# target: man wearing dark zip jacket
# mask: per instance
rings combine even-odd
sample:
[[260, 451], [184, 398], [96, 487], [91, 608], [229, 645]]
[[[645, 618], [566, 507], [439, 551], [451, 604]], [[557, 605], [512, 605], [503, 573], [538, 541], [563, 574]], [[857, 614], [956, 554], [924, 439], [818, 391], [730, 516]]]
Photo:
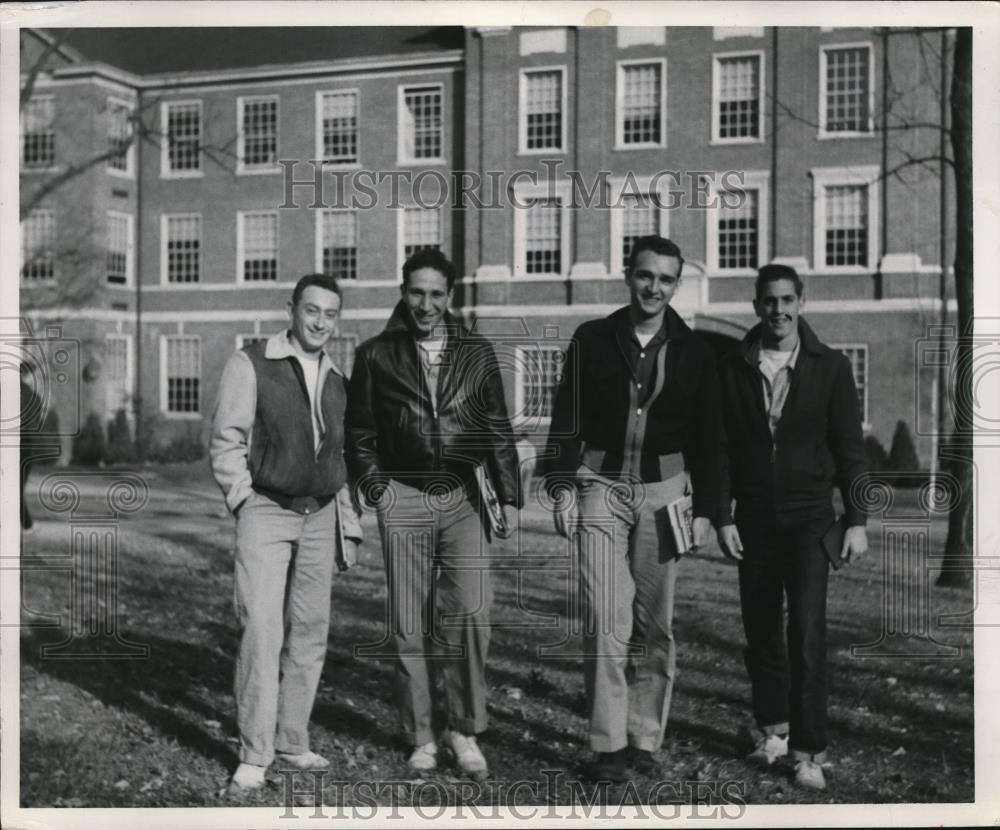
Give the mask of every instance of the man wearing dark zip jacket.
[[675, 676], [675, 646], [672, 627], [679, 554], [669, 516], [670, 505], [692, 493], [693, 548], [706, 545], [719, 494], [721, 432], [717, 372], [711, 350], [668, 305], [680, 285], [683, 259], [675, 242], [652, 235], [634, 242], [625, 278], [630, 304], [605, 318], [583, 323], [572, 337], [554, 404], [546, 460], [546, 486], [553, 499], [556, 532], [573, 540], [579, 560], [583, 619], [584, 676], [589, 708], [589, 744], [595, 755], [590, 772], [595, 780], [624, 780], [627, 768], [654, 778], [660, 770], [654, 753], [662, 746]]
[[323, 349], [336, 329], [341, 303], [340, 289], [334, 277], [313, 273], [298, 280], [288, 307], [291, 328], [233, 353], [224, 368], [213, 418], [210, 455], [213, 473], [236, 520], [235, 583], [234, 599], [240, 632], [235, 684], [240, 763], [229, 784], [230, 795], [264, 787], [264, 772], [276, 755], [280, 766], [306, 770], [325, 769], [330, 762], [309, 749], [308, 723], [326, 654], [329, 623], [331, 578], [335, 560], [343, 570], [354, 561], [361, 536], [360, 518], [352, 501], [343, 456], [346, 379]]
[[518, 483], [518, 458], [495, 354], [488, 341], [462, 327], [448, 311], [456, 275], [453, 264], [438, 250], [420, 250], [403, 265], [402, 297], [383, 332], [359, 346], [350, 385], [347, 459], [363, 499], [377, 510], [388, 586], [388, 632], [396, 661], [397, 703], [401, 729], [412, 748], [408, 765], [417, 773], [437, 767], [438, 744], [432, 725], [432, 663], [442, 671], [449, 723], [442, 737], [463, 772], [478, 778], [486, 776], [487, 764], [475, 737], [487, 727], [485, 665], [490, 636], [489, 609], [491, 598], [488, 552], [474, 472], [478, 464], [484, 467], [496, 490], [510, 535], [521, 500]]
[[[748, 758], [766, 766], [791, 753], [799, 786], [823, 790], [826, 735], [825, 619], [829, 560], [820, 540], [833, 524], [832, 488], [836, 483], [842, 494], [847, 527], [839, 554], [846, 562], [867, 552], [865, 513], [852, 492], [852, 484], [865, 472], [862, 427], [852, 369], [846, 357], [821, 343], [799, 313], [804, 306], [802, 282], [794, 268], [773, 263], [759, 269], [753, 305], [760, 321], [721, 365], [722, 404], [728, 462], [717, 520], [719, 542], [724, 554], [738, 561], [741, 605], [746, 640], [745, 661], [751, 681], [756, 746]], [[788, 598], [787, 653], [783, 617], [783, 596]]]

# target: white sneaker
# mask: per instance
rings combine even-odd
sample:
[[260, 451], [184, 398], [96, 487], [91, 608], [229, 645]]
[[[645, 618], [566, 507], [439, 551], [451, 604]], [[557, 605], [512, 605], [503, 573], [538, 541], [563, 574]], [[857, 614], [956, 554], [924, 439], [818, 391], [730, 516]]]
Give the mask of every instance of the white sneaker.
[[305, 771], [327, 769], [330, 765], [329, 760], [322, 756], [312, 751], [307, 751], [304, 753], [298, 754], [276, 753], [276, 759], [280, 765], [292, 767], [296, 769]]
[[800, 786], [809, 789], [821, 791], [826, 789], [825, 777], [822, 768], [818, 763], [808, 760], [799, 760], [795, 766], [795, 783]]
[[475, 777], [484, 777], [487, 772], [487, 762], [478, 745], [476, 737], [472, 735], [466, 735], [454, 730], [447, 730], [444, 734], [444, 741], [454, 754], [459, 768], [464, 772]]
[[780, 759], [788, 755], [788, 737], [775, 734], [765, 734], [755, 730], [756, 741], [754, 748], [747, 756], [748, 761], [765, 766], [770, 766]]
[[409, 768], [415, 771], [430, 771], [436, 769], [437, 763], [437, 746], [435, 742], [431, 741], [422, 745], [415, 747], [408, 760], [408, 764]]
[[261, 789], [265, 784], [265, 775], [266, 767], [244, 763], [240, 763], [229, 783], [227, 791], [228, 795], [237, 795], [241, 793]]

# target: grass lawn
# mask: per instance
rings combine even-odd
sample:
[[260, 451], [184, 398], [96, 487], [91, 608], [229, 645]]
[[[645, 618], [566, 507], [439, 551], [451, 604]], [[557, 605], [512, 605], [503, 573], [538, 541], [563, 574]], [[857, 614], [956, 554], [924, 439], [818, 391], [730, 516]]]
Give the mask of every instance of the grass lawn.
[[[203, 465], [151, 468], [143, 473], [150, 486], [150, 504], [117, 525], [118, 597], [85, 588], [81, 595], [100, 618], [117, 603], [117, 637], [149, 648], [148, 659], [60, 659], [40, 652], [68, 637], [71, 615], [70, 521], [65, 514], [48, 514], [31, 498], [39, 528], [23, 544], [24, 627], [21, 638], [21, 798], [23, 806], [226, 806], [219, 793], [236, 762], [231, 686], [236, 638], [232, 600], [232, 523]], [[972, 632], [965, 626], [939, 627], [938, 616], [968, 614], [973, 606], [973, 590], [929, 588], [929, 615], [912, 616], [907, 609], [920, 608], [918, 560], [904, 558], [898, 581], [885, 587], [881, 523], [872, 523], [868, 560], [832, 575], [828, 616], [831, 762], [826, 794], [796, 791], [785, 768], [762, 771], [743, 763], [737, 735], [748, 719], [749, 689], [743, 665], [736, 568], [716, 554], [692, 556], [683, 563], [675, 598], [678, 666], [660, 779], [719, 793], [725, 788], [746, 803], [964, 802], [974, 799]], [[520, 539], [494, 546], [494, 629], [488, 669], [490, 728], [480, 741], [491, 763], [490, 780], [550, 782], [546, 791], [556, 804], [572, 802], [579, 764], [587, 760], [579, 639], [570, 611], [576, 575], [564, 541], [553, 535], [550, 520], [536, 508], [523, 512]], [[383, 640], [385, 587], [373, 517], [365, 515], [366, 541], [357, 567], [334, 579], [329, 651], [313, 716], [313, 748], [334, 762], [322, 803], [358, 803], [358, 792], [335, 782], [407, 781], [405, 748], [396, 737], [391, 661], [355, 653]], [[446, 765], [420, 785], [422, 804], [438, 798], [489, 804], [498, 791], [485, 787], [475, 793]], [[272, 786], [240, 802], [245, 805], [284, 805], [282, 778], [276, 775]], [[98, 511], [105, 503], [96, 480], [84, 487], [80, 511]], [[891, 629], [906, 635], [888, 638], [864, 658], [851, 647], [879, 642], [886, 606]], [[959, 647], [955, 654], [931, 658], [932, 640]], [[932, 524], [932, 552], [943, 548], [944, 521]], [[677, 787], [659, 788], [653, 799], [677, 801]], [[656, 780], [637, 780], [639, 801], [653, 791]], [[60, 627], [41, 627], [41, 613], [62, 615]], [[896, 508], [915, 507], [912, 494], [901, 493]], [[392, 791], [380, 791], [373, 800], [389, 805]]]

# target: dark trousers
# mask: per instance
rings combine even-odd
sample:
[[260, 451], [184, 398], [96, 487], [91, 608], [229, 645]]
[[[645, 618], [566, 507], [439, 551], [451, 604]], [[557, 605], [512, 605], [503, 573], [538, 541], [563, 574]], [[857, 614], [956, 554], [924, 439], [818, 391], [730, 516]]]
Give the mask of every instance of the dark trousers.
[[[744, 655], [751, 682], [754, 718], [765, 733], [789, 732], [789, 749], [795, 758], [821, 756], [827, 746], [826, 723], [827, 692], [826, 677], [826, 602], [829, 562], [819, 540], [835, 519], [831, 509], [793, 518], [776, 517], [773, 509], [737, 511], [736, 521], [744, 549], [739, 574], [742, 617], [747, 644]], [[784, 630], [783, 598], [788, 597], [787, 630]]]
[[34, 524], [28, 508], [26, 498], [26, 486], [32, 465], [32, 461], [22, 461], [20, 468], [20, 523], [23, 530], [30, 530]]

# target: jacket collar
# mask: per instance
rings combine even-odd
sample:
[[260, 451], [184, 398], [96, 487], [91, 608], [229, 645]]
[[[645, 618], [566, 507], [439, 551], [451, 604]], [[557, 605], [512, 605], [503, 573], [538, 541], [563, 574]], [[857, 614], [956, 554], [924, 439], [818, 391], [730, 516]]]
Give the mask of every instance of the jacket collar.
[[[810, 354], [817, 355], [822, 354], [823, 350], [822, 344], [804, 318], [800, 316], [798, 320], [798, 328], [800, 347], [800, 356], [803, 351]], [[758, 354], [761, 341], [761, 332], [762, 324], [758, 323], [746, 334], [739, 347], [740, 354], [747, 363], [756, 367], [754, 356]]]
[[[297, 357], [297, 353], [291, 341], [291, 330], [285, 330], [268, 338], [265, 345], [264, 358], [272, 360], [282, 360], [292, 357]], [[328, 369], [336, 374], [343, 376], [343, 372], [336, 365], [324, 348], [320, 356], [320, 373]]]
[[[674, 309], [668, 305], [665, 309], [663, 324], [660, 330], [664, 332], [667, 339], [675, 339], [689, 336], [693, 333], [691, 329]], [[616, 332], [627, 340], [627, 336], [632, 330], [632, 325], [629, 313], [629, 306], [624, 306], [613, 313], [607, 318]]]

